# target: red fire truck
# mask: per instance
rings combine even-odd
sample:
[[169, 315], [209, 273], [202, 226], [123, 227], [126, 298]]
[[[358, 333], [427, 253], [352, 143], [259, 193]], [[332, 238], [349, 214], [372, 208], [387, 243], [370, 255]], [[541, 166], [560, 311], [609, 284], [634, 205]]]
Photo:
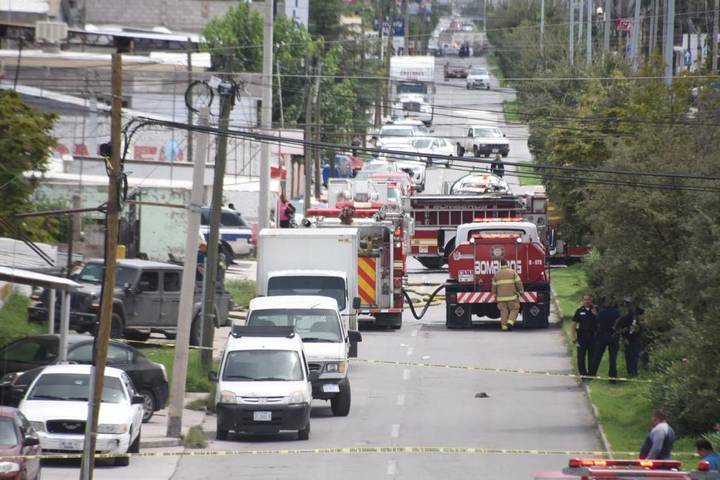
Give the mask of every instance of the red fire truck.
[[621, 460], [597, 458], [582, 459], [578, 458], [568, 460], [568, 466], [561, 471], [555, 472], [539, 472], [534, 475], [535, 480], [567, 480], [571, 479], [594, 480], [630, 480], [653, 479], [700, 480], [720, 480], [720, 472], [709, 470], [709, 463], [705, 461], [700, 461], [695, 471], [683, 470], [680, 461], [672, 460], [649, 460], [643, 459]]
[[550, 311], [550, 274], [546, 259], [546, 249], [542, 242], [535, 224], [519, 218], [505, 219], [492, 219], [460, 225], [457, 229], [455, 239], [456, 245], [448, 257], [448, 267], [449, 277], [446, 283], [446, 327], [451, 328], [469, 328], [472, 324], [473, 314], [485, 320], [498, 320], [500, 315], [491, 288], [492, 278], [499, 268], [501, 259], [507, 260], [510, 267], [516, 271], [522, 280], [525, 292], [519, 299], [521, 303], [521, 325], [525, 327], [548, 327]]

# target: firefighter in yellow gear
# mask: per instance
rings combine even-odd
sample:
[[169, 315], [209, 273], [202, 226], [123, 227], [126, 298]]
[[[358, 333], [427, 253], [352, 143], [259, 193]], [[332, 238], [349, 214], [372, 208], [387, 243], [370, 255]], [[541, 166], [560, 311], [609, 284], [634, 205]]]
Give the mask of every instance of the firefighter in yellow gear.
[[495, 298], [501, 317], [501, 331], [507, 331], [512, 329], [519, 313], [520, 308], [519, 297], [524, 291], [522, 282], [519, 276], [514, 269], [509, 266], [507, 260], [503, 259], [500, 262], [500, 268], [494, 276], [492, 280], [492, 292]]

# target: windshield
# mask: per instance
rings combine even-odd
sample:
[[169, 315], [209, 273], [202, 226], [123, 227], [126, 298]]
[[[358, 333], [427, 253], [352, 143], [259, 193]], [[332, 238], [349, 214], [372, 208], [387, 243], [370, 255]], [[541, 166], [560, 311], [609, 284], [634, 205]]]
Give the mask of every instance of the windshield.
[[302, 381], [304, 376], [301, 362], [297, 352], [288, 350], [243, 350], [229, 352], [225, 359], [222, 379], [233, 381]]
[[390, 172], [395, 171], [390, 163], [382, 162], [371, 162], [365, 164], [361, 172]]
[[488, 75], [488, 71], [484, 68], [480, 67], [472, 67], [470, 70], [470, 74], [475, 75]]
[[449, 65], [450, 68], [466, 68], [466, 65], [462, 63], [458, 62], [450, 62]]
[[[97, 263], [88, 263], [83, 268], [79, 274], [78, 281], [88, 283], [101, 284], [104, 277], [104, 265]], [[121, 287], [127, 284], [134, 284], [137, 274], [137, 270], [128, 267], [118, 266], [116, 272], [116, 286]]]
[[423, 94], [427, 93], [427, 85], [420, 83], [414, 84], [406, 83], [402, 83], [397, 86], [397, 94]]
[[430, 148], [430, 147], [432, 143], [432, 139], [420, 139], [416, 140], [413, 140], [412, 143], [413, 147], [421, 149], [426, 148]]
[[342, 337], [338, 315], [334, 310], [320, 309], [270, 309], [251, 312], [250, 316], [247, 321], [248, 326], [293, 326], [298, 334], [302, 337], [303, 341], [328, 342], [342, 342]]
[[290, 295], [294, 296], [301, 295], [305, 296], [312, 295], [331, 297], [337, 301], [339, 310], [344, 310], [346, 306], [346, 293], [345, 282], [343, 278], [339, 277], [283, 276], [271, 278], [268, 283], [268, 296]]
[[13, 419], [9, 417], [0, 417], [0, 445], [7, 446], [14, 446], [18, 444], [18, 439], [15, 424]]
[[395, 137], [403, 137], [414, 136], [414, 128], [396, 127], [385, 127], [381, 129], [380, 135], [384, 137], [386, 136]]
[[493, 128], [475, 128], [475, 136], [480, 137], [486, 137], [497, 138], [502, 137], [502, 133], [500, 130]]
[[487, 235], [507, 235], [512, 234], [525, 236], [526, 232], [521, 229], [508, 229], [490, 228], [488, 229], [476, 229], [468, 231], [468, 236], [466, 240], [468, 240], [474, 235], [482, 234]]
[[[27, 397], [28, 400], [47, 400], [70, 401], [78, 401], [87, 402], [90, 389], [90, 374], [60, 373], [48, 373], [40, 376]], [[119, 378], [115, 377], [105, 376], [102, 399], [103, 402], [112, 403], [121, 403], [126, 397]]]

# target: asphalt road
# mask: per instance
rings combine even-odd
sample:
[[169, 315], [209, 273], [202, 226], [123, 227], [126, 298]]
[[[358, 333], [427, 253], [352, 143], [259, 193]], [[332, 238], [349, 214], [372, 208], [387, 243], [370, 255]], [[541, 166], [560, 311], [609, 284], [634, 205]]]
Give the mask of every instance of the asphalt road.
[[[575, 380], [569, 378], [477, 372], [461, 370], [354, 362], [351, 367], [352, 407], [349, 417], [332, 417], [328, 403], [316, 401], [312, 415], [312, 431], [310, 441], [298, 442], [294, 434], [266, 437], [232, 437], [227, 441], [215, 441], [214, 417], [208, 415], [205, 426], [211, 440], [208, 451], [342, 447], [418, 446], [439, 447], [478, 447], [512, 449], [599, 450], [598, 435], [587, 400]], [[483, 479], [528, 480], [538, 471], [558, 471], [569, 457], [522, 454], [405, 453], [359, 454], [275, 454], [199, 457], [164, 457], [133, 459], [127, 468], [99, 467], [95, 478], [171, 479], [180, 480], [238, 478], [261, 479], [403, 479], [414, 480], [479, 478]], [[559, 328], [501, 333], [496, 325], [465, 331], [445, 330], [443, 306], [432, 307], [421, 321], [414, 320], [406, 310], [403, 327], [400, 331], [365, 329], [359, 358], [367, 359], [571, 372], [571, 366]], [[437, 86], [436, 102], [447, 115], [436, 117], [435, 134], [461, 137], [467, 124], [488, 123], [501, 126], [512, 141], [509, 160], [529, 160], [522, 127], [505, 127], [502, 117], [502, 101], [513, 93], [496, 90], [467, 92], [461, 79]], [[443, 182], [457, 179], [464, 173], [441, 167], [428, 171], [428, 193], [439, 193]], [[446, 273], [427, 271], [411, 259], [410, 282], [442, 283]], [[57, 465], [44, 471], [45, 480], [75, 476], [75, 468]]]

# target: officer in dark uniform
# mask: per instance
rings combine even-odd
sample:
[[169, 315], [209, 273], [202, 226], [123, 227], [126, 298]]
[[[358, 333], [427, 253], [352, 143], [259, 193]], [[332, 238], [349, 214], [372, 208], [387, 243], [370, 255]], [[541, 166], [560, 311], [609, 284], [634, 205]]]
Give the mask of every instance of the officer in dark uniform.
[[[597, 316], [597, 328], [593, 350], [593, 361], [591, 365], [589, 375], [596, 376], [603, 356], [607, 348], [609, 355], [609, 377], [617, 377], [617, 356], [619, 349], [619, 335], [617, 329], [617, 324], [620, 317], [620, 312], [616, 304], [611, 304], [600, 310]], [[613, 379], [610, 383], [614, 383]]]
[[577, 348], [577, 362], [579, 374], [584, 376], [588, 375], [588, 371], [587, 367], [591, 367], [593, 360], [593, 349], [597, 327], [597, 317], [598, 311], [596, 306], [592, 302], [592, 297], [589, 293], [585, 293], [582, 300], [583, 305], [576, 310], [573, 319], [574, 324], [571, 333]]
[[640, 316], [644, 313], [643, 309], [633, 304], [631, 298], [625, 298], [627, 313], [618, 320], [618, 331], [621, 336], [623, 343], [627, 372], [630, 377], [638, 375], [638, 366], [643, 347], [643, 341], [640, 320]]
[[491, 164], [491, 173], [501, 178], [504, 176], [504, 164], [501, 155], [497, 154], [495, 158]]

